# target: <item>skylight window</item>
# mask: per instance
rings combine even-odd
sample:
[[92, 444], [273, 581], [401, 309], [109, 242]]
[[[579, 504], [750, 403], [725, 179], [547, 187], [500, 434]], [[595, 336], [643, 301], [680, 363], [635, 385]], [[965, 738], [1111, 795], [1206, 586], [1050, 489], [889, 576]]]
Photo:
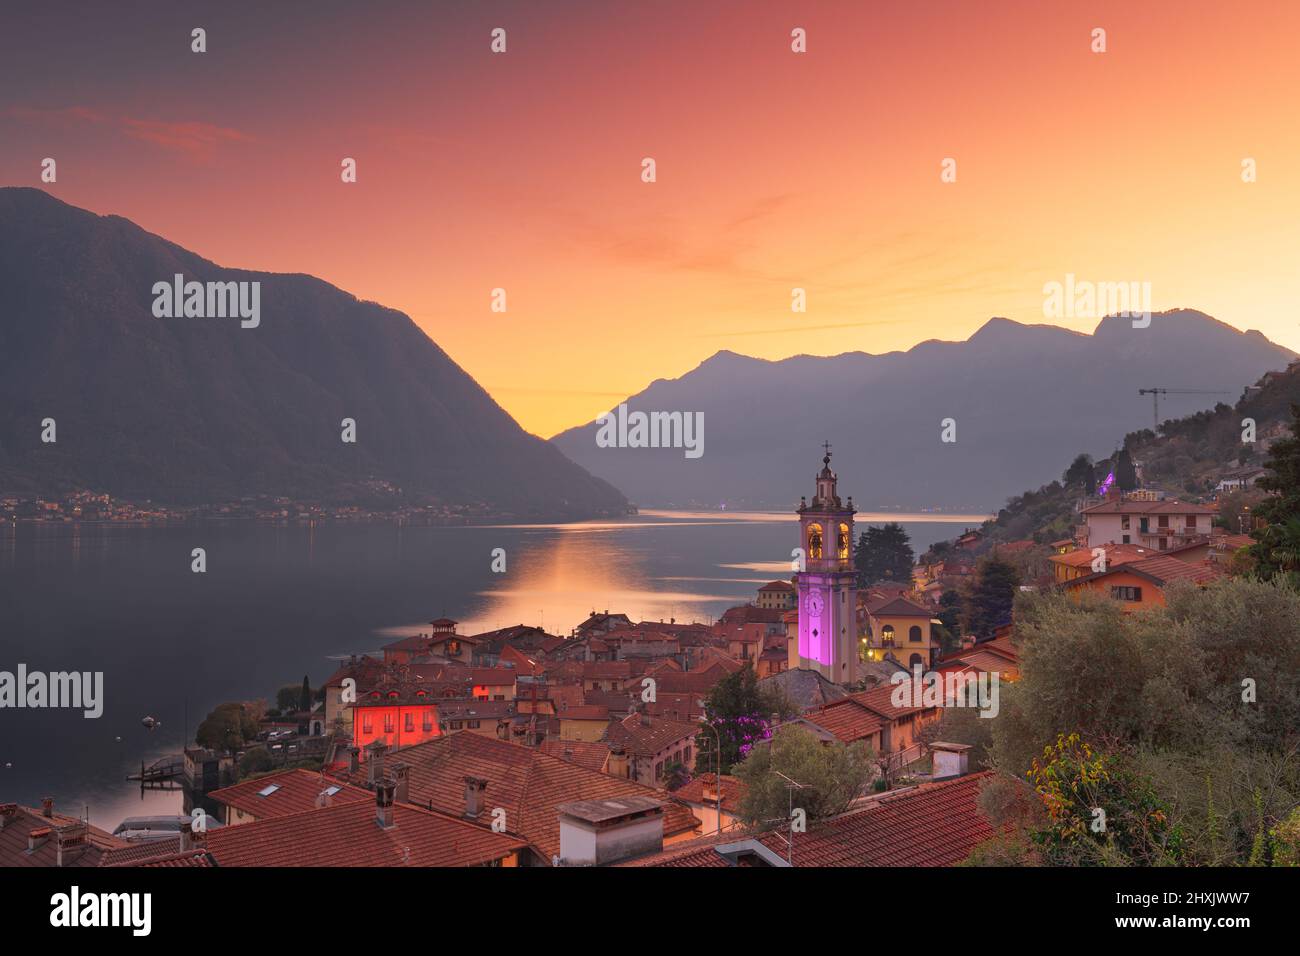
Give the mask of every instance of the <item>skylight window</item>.
[[268, 797], [275, 792], [280, 789], [280, 785], [271, 784], [259, 791], [258, 795], [262, 797]]
[[340, 792], [341, 788], [337, 786], [329, 786], [323, 793], [328, 796], [332, 796]]

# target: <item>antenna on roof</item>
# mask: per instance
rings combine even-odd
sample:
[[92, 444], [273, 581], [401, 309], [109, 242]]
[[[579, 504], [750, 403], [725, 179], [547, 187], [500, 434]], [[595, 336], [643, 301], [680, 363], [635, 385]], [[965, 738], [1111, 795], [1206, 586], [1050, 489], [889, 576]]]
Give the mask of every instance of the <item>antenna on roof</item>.
[[[793, 851], [794, 819], [793, 814], [793, 791], [806, 789], [805, 785], [801, 784], [777, 770], [773, 769], [772, 772], [785, 781], [789, 799], [789, 812], [787, 818], [787, 822], [789, 826], [789, 837], [781, 836], [778, 830], [775, 834], [787, 843], [787, 863], [793, 867], [792, 855]], [[721, 788], [721, 780], [719, 779], [718, 784]]]

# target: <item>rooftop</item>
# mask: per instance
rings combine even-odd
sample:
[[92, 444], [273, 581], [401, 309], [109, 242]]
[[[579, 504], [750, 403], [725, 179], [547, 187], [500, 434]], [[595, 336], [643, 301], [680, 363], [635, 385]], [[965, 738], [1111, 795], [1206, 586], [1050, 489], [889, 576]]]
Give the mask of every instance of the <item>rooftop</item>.
[[281, 816], [315, 808], [318, 796], [325, 790], [333, 789], [330, 800], [335, 803], [372, 801], [372, 794], [360, 788], [339, 783], [321, 774], [302, 769], [291, 769], [256, 777], [210, 792], [211, 799], [259, 818]]

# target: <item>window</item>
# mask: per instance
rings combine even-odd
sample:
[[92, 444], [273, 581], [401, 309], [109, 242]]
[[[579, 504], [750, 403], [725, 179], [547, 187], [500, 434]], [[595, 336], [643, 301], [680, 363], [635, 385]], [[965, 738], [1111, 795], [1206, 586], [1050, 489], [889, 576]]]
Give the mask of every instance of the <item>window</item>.
[[409, 712], [405, 714], [404, 728], [407, 733], [414, 732], [414, 714]]
[[822, 545], [823, 537], [821, 524], [814, 523], [809, 525], [808, 532], [808, 558], [813, 559], [821, 559], [822, 555]]
[[889, 647], [894, 647], [895, 628], [891, 625], [885, 625], [882, 629], [882, 635], [881, 640], [882, 646]]
[[839, 560], [846, 561], [850, 559], [850, 539], [849, 526], [845, 523], [840, 523], [837, 538], [837, 552]]
[[654, 770], [656, 780], [662, 779], [664, 763], [661, 761], [655, 764], [655, 772]]
[[924, 666], [924, 662], [922, 656], [919, 654], [912, 654], [909, 660], [909, 668], [913, 669]]
[[1159, 515], [1157, 524], [1159, 528], [1169, 528], [1169, 519], [1168, 515]]
[[384, 714], [384, 734], [391, 734], [394, 730], [394, 720], [392, 714]]
[[1121, 515], [1121, 530], [1130, 530], [1130, 515]]
[[373, 732], [373, 717], [368, 713], [363, 715], [362, 725], [363, 733], [368, 734]]
[[259, 791], [258, 790], [258, 795], [262, 797], [268, 797], [279, 789], [280, 789], [279, 785], [271, 784]]
[[459, 656], [461, 652], [461, 643], [457, 640], [449, 640], [447, 643], [447, 650], [448, 656]]
[[1141, 587], [1133, 586], [1111, 586], [1111, 595], [1112, 599], [1132, 602], [1140, 602], [1142, 599], [1142, 591]]
[[1124, 534], [1122, 537], [1122, 544], [1131, 544], [1130, 535]]
[[909, 630], [909, 642], [920, 642], [922, 639], [922, 629], [918, 626], [912, 625]]
[[430, 732], [433, 726], [432, 719], [432, 714], [427, 711], [423, 714], [423, 732]]
[[479, 729], [481, 725], [480, 720], [471, 720], [467, 722], [467, 729]]
[[1189, 529], [1195, 529], [1197, 526], [1197, 515], [1188, 515], [1186, 519], [1186, 527]]

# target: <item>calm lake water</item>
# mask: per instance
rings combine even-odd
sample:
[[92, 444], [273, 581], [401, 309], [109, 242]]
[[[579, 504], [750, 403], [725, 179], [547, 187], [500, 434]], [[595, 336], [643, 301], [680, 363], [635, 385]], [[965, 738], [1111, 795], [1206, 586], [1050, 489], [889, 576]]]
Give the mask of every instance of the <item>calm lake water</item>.
[[[93, 823], [111, 830], [127, 815], [180, 812], [180, 792], [142, 791], [124, 778], [142, 763], [175, 752], [211, 708], [222, 701], [273, 697], [278, 687], [309, 677], [314, 687], [334, 670], [339, 656], [369, 652], [441, 615], [458, 619], [464, 634], [525, 622], [565, 635], [593, 609], [625, 612], [633, 619], [712, 620], [729, 606], [752, 599], [757, 585], [789, 573], [790, 550], [799, 542], [792, 514], [647, 512], [624, 520], [560, 525], [505, 525], [445, 528], [336, 524], [284, 527], [250, 523], [210, 523], [178, 528], [133, 528], [108, 525], [0, 526], [0, 671], [103, 671], [105, 712], [96, 720], [68, 710], [0, 710], [0, 800], [35, 805], [48, 795], [64, 813], [88, 812]], [[982, 520], [979, 516], [859, 514], [858, 523], [903, 522], [917, 552]], [[195, 546], [207, 549], [207, 573], [192, 574], [190, 553]], [[490, 570], [492, 549], [506, 549], [507, 572], [499, 575]], [[153, 732], [140, 725], [146, 714], [162, 722]]]

